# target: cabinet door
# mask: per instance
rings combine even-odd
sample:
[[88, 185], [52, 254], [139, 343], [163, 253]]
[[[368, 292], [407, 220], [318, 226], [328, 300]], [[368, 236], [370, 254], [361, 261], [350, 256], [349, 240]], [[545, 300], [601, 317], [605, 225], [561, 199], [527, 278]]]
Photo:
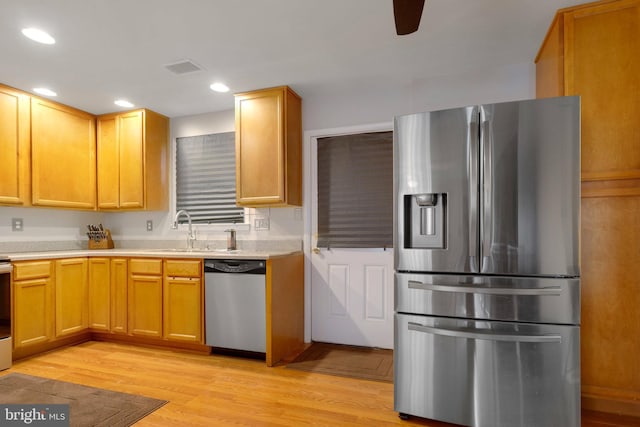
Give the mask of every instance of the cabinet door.
[[115, 333], [128, 333], [127, 321], [128, 315], [128, 276], [127, 259], [111, 259], [111, 331]]
[[30, 199], [29, 193], [30, 131], [30, 98], [25, 94], [0, 85], [0, 154], [0, 200], [0, 204], [27, 205]]
[[142, 110], [136, 110], [128, 113], [119, 115], [117, 129], [120, 149], [119, 153], [120, 173], [120, 208], [144, 208], [144, 171], [143, 120], [144, 118]]
[[108, 331], [110, 328], [110, 306], [111, 302], [110, 293], [110, 262], [109, 258], [89, 258], [89, 327], [95, 330]]
[[281, 112], [284, 107], [283, 92], [278, 91], [264, 91], [236, 99], [236, 175], [237, 179], [236, 188], [238, 203], [260, 202], [267, 203], [280, 203], [284, 201], [283, 131], [283, 120]]
[[32, 97], [31, 108], [32, 164], [32, 205], [44, 206], [89, 209], [96, 208], [95, 118], [90, 114], [58, 104]]
[[272, 206], [301, 205], [301, 102], [299, 97], [287, 87], [279, 87], [236, 95], [235, 99], [236, 159], [236, 191], [238, 204], [246, 206]]
[[162, 276], [156, 276], [131, 274], [129, 278], [128, 295], [129, 308], [128, 325], [130, 334], [135, 335], [158, 337], [162, 337], [162, 308], [163, 303], [162, 296]]
[[119, 207], [119, 147], [117, 135], [117, 116], [113, 115], [98, 118], [97, 123], [97, 192], [98, 208], [105, 209], [115, 209]]
[[570, 11], [565, 16], [565, 79], [566, 95], [580, 95], [582, 106], [582, 180], [640, 179], [640, 131], [637, 125], [637, 118], [640, 114], [640, 19], [640, 3], [636, 0], [623, 0]]
[[170, 340], [197, 342], [200, 343], [202, 338], [202, 325], [201, 296], [202, 290], [200, 278], [172, 277], [165, 277], [164, 282], [164, 337]]
[[83, 331], [88, 328], [88, 263], [86, 258], [78, 258], [74, 259], [57, 260], [55, 264], [55, 299], [56, 337], [67, 335]]
[[46, 342], [52, 339], [53, 335], [54, 316], [53, 315], [53, 288], [50, 276], [37, 279], [14, 281], [14, 333], [13, 342], [16, 349], [32, 345]]

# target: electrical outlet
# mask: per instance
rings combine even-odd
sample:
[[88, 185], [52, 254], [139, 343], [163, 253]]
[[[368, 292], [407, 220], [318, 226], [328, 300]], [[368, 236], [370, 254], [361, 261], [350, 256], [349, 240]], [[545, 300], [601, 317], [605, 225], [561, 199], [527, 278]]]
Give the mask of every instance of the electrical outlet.
[[270, 221], [269, 218], [256, 218], [254, 222], [254, 226], [255, 230], [269, 230], [270, 225]]
[[12, 231], [16, 232], [17, 231], [23, 231], [23, 219], [21, 218], [12, 218]]
[[151, 220], [147, 220], [146, 223], [146, 230], [149, 231], [153, 231], [153, 221]]
[[295, 208], [294, 211], [294, 219], [297, 220], [302, 220], [302, 208]]

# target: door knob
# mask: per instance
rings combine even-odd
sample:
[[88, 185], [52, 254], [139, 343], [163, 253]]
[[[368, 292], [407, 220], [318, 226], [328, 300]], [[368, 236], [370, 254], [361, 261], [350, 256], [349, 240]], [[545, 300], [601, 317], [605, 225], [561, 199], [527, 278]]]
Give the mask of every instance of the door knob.
[[313, 251], [315, 254], [319, 254], [321, 252], [319, 248], [318, 247], [314, 247], [313, 250]]

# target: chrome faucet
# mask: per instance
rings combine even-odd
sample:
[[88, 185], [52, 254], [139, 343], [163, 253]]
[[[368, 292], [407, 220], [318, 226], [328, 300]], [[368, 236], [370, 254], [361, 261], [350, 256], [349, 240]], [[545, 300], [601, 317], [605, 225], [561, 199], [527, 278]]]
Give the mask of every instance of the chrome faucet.
[[187, 249], [193, 249], [194, 243], [196, 239], [195, 231], [192, 228], [192, 220], [190, 215], [185, 209], [177, 211], [172, 224], [172, 229], [178, 229], [178, 220], [181, 215], [186, 215], [188, 222]]
[[236, 234], [236, 230], [234, 229], [228, 229], [224, 231], [229, 233], [229, 234], [227, 238], [227, 251], [237, 250]]

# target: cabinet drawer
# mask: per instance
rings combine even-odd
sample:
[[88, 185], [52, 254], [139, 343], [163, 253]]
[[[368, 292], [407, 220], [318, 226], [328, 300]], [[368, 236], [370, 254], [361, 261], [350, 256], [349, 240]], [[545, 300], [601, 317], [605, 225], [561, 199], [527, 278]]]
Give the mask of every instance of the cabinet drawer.
[[129, 262], [129, 270], [131, 274], [139, 274], [158, 275], [162, 275], [162, 259], [131, 259]]
[[165, 276], [191, 277], [201, 277], [201, 260], [165, 260]]
[[51, 276], [51, 271], [52, 265], [51, 261], [42, 261], [22, 263], [14, 263], [13, 280], [20, 280], [40, 278], [47, 277]]

